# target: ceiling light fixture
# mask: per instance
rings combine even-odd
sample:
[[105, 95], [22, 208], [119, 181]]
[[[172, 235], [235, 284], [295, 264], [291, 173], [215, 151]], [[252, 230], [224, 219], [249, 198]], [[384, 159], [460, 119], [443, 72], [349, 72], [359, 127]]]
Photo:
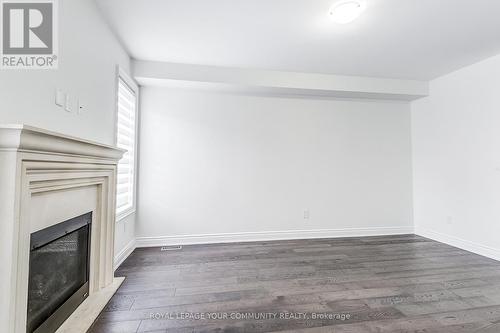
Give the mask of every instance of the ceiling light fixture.
[[358, 17], [359, 17], [362, 12], [365, 8], [365, 4], [364, 1], [346, 0], [344, 1], [339, 1], [332, 5], [329, 12], [335, 22], [339, 24], [345, 24], [349, 23], [353, 21]]

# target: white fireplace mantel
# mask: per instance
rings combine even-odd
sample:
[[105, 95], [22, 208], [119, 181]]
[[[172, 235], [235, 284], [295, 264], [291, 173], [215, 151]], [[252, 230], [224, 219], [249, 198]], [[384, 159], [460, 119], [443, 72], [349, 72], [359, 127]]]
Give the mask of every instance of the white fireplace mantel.
[[113, 276], [113, 258], [115, 213], [116, 173], [117, 164], [124, 151], [111, 146], [101, 144], [24, 125], [0, 125], [0, 259], [1, 263], [0, 282], [0, 332], [25, 333], [26, 329], [30, 234], [34, 232], [90, 211], [93, 213], [91, 233], [90, 280], [89, 296], [57, 332], [86, 332], [89, 327], [123, 280]]
[[76, 155], [111, 160], [117, 162], [121, 157], [124, 151], [115, 147], [101, 144], [86, 140], [81, 139], [26, 125], [0, 125], [0, 151], [34, 152], [50, 153], [57, 154]]

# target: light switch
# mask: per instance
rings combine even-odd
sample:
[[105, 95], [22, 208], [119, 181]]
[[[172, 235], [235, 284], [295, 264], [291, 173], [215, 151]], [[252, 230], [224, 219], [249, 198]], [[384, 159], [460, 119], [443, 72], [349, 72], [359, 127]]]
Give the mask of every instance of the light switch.
[[66, 97], [64, 92], [62, 90], [58, 89], [56, 90], [55, 103], [55, 104], [62, 107], [65, 105], [65, 101]]
[[67, 112], [71, 112], [71, 99], [69, 94], [66, 94], [65, 98], [65, 102], [64, 107]]

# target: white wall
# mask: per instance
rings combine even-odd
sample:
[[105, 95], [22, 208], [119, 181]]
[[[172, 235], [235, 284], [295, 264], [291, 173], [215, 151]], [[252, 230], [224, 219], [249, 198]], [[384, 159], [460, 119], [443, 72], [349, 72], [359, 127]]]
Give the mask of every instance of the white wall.
[[[117, 64], [129, 72], [130, 66], [129, 57], [105, 23], [93, 0], [60, 0], [59, 5], [59, 38], [59, 70], [0, 70], [0, 123], [24, 123], [108, 144], [114, 144], [115, 90], [115, 68]], [[78, 95], [84, 103], [85, 107], [83, 114], [79, 115], [75, 112], [69, 113], [54, 104], [56, 87], [69, 92], [75, 104]], [[134, 216], [130, 216], [122, 226], [118, 225], [116, 230], [116, 253], [131, 240], [134, 232]]]
[[[140, 180], [137, 231], [139, 245], [150, 245], [232, 240], [318, 236], [381, 234], [396, 232], [412, 232], [411, 186], [410, 111], [408, 103], [263, 97], [191, 91], [187, 90], [147, 87], [141, 89], [141, 129]], [[307, 207], [310, 211], [310, 220], [303, 220], [303, 211]], [[281, 231], [301, 231], [285, 233]]]
[[418, 233], [442, 241], [495, 258], [500, 259], [500, 90], [500, 55], [484, 61], [432, 81], [430, 85], [430, 96], [412, 103], [412, 128], [414, 184], [414, 219]]

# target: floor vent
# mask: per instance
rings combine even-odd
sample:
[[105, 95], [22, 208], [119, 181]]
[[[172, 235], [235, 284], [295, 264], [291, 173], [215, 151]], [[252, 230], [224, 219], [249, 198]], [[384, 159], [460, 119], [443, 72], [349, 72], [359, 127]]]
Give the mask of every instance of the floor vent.
[[161, 251], [178, 251], [182, 249], [182, 246], [163, 246], [162, 248], [161, 246]]

